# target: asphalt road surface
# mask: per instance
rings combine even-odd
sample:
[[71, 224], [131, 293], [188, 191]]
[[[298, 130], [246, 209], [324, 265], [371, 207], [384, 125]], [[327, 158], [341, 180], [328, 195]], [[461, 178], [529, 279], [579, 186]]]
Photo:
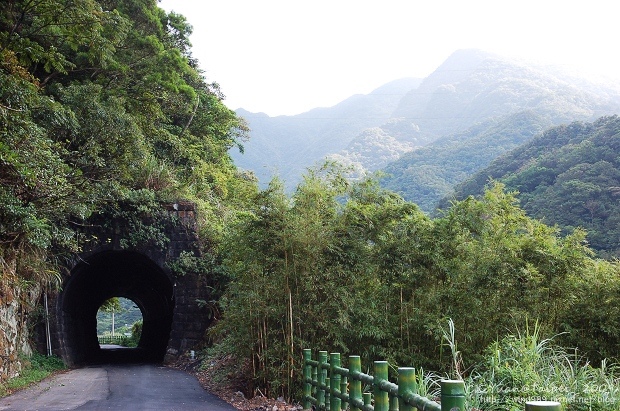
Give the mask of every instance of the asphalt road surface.
[[203, 389], [195, 377], [185, 372], [151, 364], [138, 364], [136, 365], [109, 365], [95, 366], [72, 370], [47, 379], [37, 385], [0, 400], [0, 410], [30, 411], [41, 410], [146, 410], [195, 410], [218, 411], [235, 411], [234, 407]]

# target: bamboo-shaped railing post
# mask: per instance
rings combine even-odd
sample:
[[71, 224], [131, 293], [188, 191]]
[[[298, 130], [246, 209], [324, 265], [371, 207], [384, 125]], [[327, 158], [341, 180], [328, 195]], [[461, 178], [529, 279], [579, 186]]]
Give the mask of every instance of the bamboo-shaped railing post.
[[389, 411], [399, 411], [399, 398], [395, 396], [390, 396], [389, 399]]
[[339, 368], [341, 365], [340, 353], [331, 353], [330, 356], [330, 409], [334, 411], [339, 411], [341, 408], [341, 399], [337, 396], [340, 392], [341, 376], [335, 369], [337, 367]]
[[408, 393], [412, 393], [417, 394], [418, 387], [416, 381], [415, 368], [407, 367], [400, 367], [398, 370], [398, 383], [399, 407], [400, 411], [414, 411], [414, 407], [406, 403], [405, 397]]
[[[347, 394], [348, 386], [348, 378], [344, 375], [341, 380], [340, 389], [340, 393], [345, 394]], [[341, 402], [341, 410], [345, 410], [349, 407], [347, 407], [347, 402], [343, 399]]]
[[[331, 396], [330, 387], [331, 387], [330, 382], [330, 377], [327, 377], [326, 380], [326, 386], [329, 388], [326, 390], [325, 397], [325, 409], [326, 411], [330, 411], [331, 400]], [[336, 410], [334, 411], [338, 411], [340, 410]]]
[[525, 411], [562, 411], [561, 403], [553, 401], [529, 401], [531, 402], [526, 402], [525, 407]]
[[356, 373], [361, 373], [361, 360], [360, 356], [356, 355], [350, 355], [349, 358], [349, 372], [352, 377], [352, 380], [350, 384], [349, 394], [350, 396], [350, 407], [351, 411], [361, 411], [358, 407], [354, 405], [356, 400], [362, 400], [362, 382], [358, 378], [354, 378]]
[[313, 366], [312, 369], [312, 382], [313, 380], [312, 387], [312, 395], [315, 399], [317, 396], [318, 388], [317, 390], [318, 382], [318, 366]]
[[372, 393], [366, 392], [364, 393], [363, 394], [363, 402], [365, 406], [371, 405], [372, 401]]
[[311, 383], [312, 375], [312, 365], [309, 364], [312, 355], [310, 349], [303, 349], [303, 361], [304, 359], [303, 368], [304, 386], [303, 392], [304, 396], [303, 401], [303, 408], [306, 410], [310, 409], [312, 404], [311, 403], [310, 398], [312, 394], [312, 381]]
[[388, 380], [388, 365], [387, 361], [374, 361], [374, 392], [374, 411], [389, 411], [389, 394], [381, 389], [381, 382]]
[[464, 381], [460, 380], [440, 380], [441, 392], [441, 411], [465, 411], [465, 390]]
[[319, 351], [318, 362], [318, 382], [317, 380], [318, 386], [317, 396], [318, 408], [325, 406], [326, 396], [325, 387], [327, 375], [327, 369], [323, 367], [327, 362], [327, 351]]

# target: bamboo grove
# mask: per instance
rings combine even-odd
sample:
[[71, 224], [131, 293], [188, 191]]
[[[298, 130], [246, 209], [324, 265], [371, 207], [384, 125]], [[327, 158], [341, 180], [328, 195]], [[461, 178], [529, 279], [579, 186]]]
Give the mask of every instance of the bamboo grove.
[[[594, 259], [587, 246], [585, 233], [578, 230], [567, 236], [560, 236], [557, 230], [527, 216], [518, 205], [516, 193], [506, 193], [500, 183], [491, 184], [481, 199], [470, 198], [455, 203], [435, 220], [420, 211], [416, 205], [378, 187], [372, 179], [350, 184], [335, 167], [310, 172], [291, 198], [286, 196], [277, 180], [256, 196], [252, 207], [228, 233], [224, 265], [231, 281], [222, 301], [224, 317], [213, 332], [225, 347], [248, 361], [260, 391], [289, 397], [297, 387], [302, 348], [323, 347], [328, 351], [361, 355], [366, 362], [384, 359], [395, 365], [423, 367], [434, 371], [465, 373], [482, 360], [488, 347], [529, 324], [537, 323], [539, 333], [551, 336], [560, 334], [555, 341], [569, 347], [577, 347], [594, 363], [615, 355], [620, 336], [615, 302], [620, 288], [618, 264]], [[454, 321], [459, 348], [456, 359], [444, 339], [449, 318]]]

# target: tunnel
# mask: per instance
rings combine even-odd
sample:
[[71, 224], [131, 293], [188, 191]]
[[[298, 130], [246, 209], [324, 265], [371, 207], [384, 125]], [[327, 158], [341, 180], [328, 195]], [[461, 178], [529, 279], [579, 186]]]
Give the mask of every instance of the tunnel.
[[[69, 365], [86, 365], [96, 363], [119, 362], [161, 362], [166, 352], [171, 330], [174, 307], [173, 285], [164, 271], [148, 257], [141, 253], [130, 251], [102, 251], [80, 261], [72, 270], [59, 295], [58, 308], [58, 321], [62, 336], [62, 357]], [[112, 350], [102, 349], [99, 345], [97, 334], [97, 311], [104, 301], [113, 297], [123, 297], [131, 300], [141, 309], [143, 320], [143, 329], [137, 348]]]

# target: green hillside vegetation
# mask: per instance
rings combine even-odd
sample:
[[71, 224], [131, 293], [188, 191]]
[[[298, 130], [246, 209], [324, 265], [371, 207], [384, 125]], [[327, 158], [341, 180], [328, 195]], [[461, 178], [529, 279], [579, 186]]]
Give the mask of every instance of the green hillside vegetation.
[[577, 122], [547, 130], [528, 143], [497, 159], [487, 168], [456, 188], [456, 198], [480, 194], [490, 178], [503, 182], [508, 189], [518, 191], [521, 205], [532, 217], [540, 219], [550, 225], [557, 225], [565, 234], [579, 227], [584, 228], [588, 234], [587, 239], [592, 248], [605, 257], [620, 257], [620, 227], [618, 199], [620, 195], [620, 119], [616, 116], [602, 118], [592, 123]]
[[381, 169], [388, 175], [381, 181], [384, 186], [399, 193], [405, 198], [415, 202], [426, 212], [433, 212], [439, 200], [452, 192], [453, 187], [487, 166], [496, 157], [520, 145], [548, 127], [578, 120], [591, 121], [605, 114], [615, 114], [620, 111], [618, 85], [602, 90], [599, 85], [541, 68], [535, 69], [477, 50], [462, 50], [455, 53], [417, 88], [404, 97], [393, 115], [395, 119], [389, 127], [398, 129], [398, 123], [407, 128], [415, 127], [414, 138], [418, 149], [404, 154], [397, 160]]
[[112, 334], [112, 311], [114, 311], [115, 335], [126, 333], [131, 333], [132, 326], [137, 322], [141, 322], [143, 319], [142, 314], [140, 310], [133, 301], [125, 298], [117, 298], [118, 303], [112, 310], [100, 308], [97, 314], [97, 335]]
[[399, 140], [385, 132], [384, 128], [377, 127], [366, 129], [350, 142], [346, 149], [336, 154], [331, 154], [327, 156], [328, 160], [337, 162], [351, 168], [358, 176], [362, 176], [367, 173], [377, 171], [381, 169], [390, 163], [400, 158], [401, 154], [412, 150], [415, 147], [409, 142]]
[[549, 122], [543, 117], [531, 111], [525, 111], [512, 115], [486, 121], [464, 131], [438, 140], [426, 146], [403, 155], [397, 160], [389, 164], [382, 171], [386, 174], [381, 180], [382, 186], [399, 193], [405, 199], [416, 203], [425, 212], [432, 213], [440, 200], [453, 192], [454, 186], [490, 164], [493, 159], [529, 140], [548, 126]]
[[[30, 299], [44, 288], [57, 286], [62, 263], [99, 240], [81, 235], [83, 225], [100, 226], [104, 232], [116, 220], [131, 228], [121, 243], [127, 248], [146, 243], [165, 248], [168, 240], [159, 228], [169, 218], [160, 204], [183, 199], [195, 202], [199, 210], [199, 229], [205, 244], [220, 235], [226, 217], [242, 204], [244, 195], [256, 191], [255, 181], [238, 172], [227, 152], [242, 140], [245, 132], [244, 123], [222, 103], [222, 95], [216, 84], [207, 82], [191, 54], [188, 38], [191, 28], [182, 16], [159, 9], [156, 0], [69, 1], [63, 0], [11, 0], [0, 2], [0, 293], [2, 302]], [[29, 304], [18, 312], [26, 318]], [[0, 350], [7, 350], [2, 332]], [[141, 223], [147, 215], [152, 224]]]

